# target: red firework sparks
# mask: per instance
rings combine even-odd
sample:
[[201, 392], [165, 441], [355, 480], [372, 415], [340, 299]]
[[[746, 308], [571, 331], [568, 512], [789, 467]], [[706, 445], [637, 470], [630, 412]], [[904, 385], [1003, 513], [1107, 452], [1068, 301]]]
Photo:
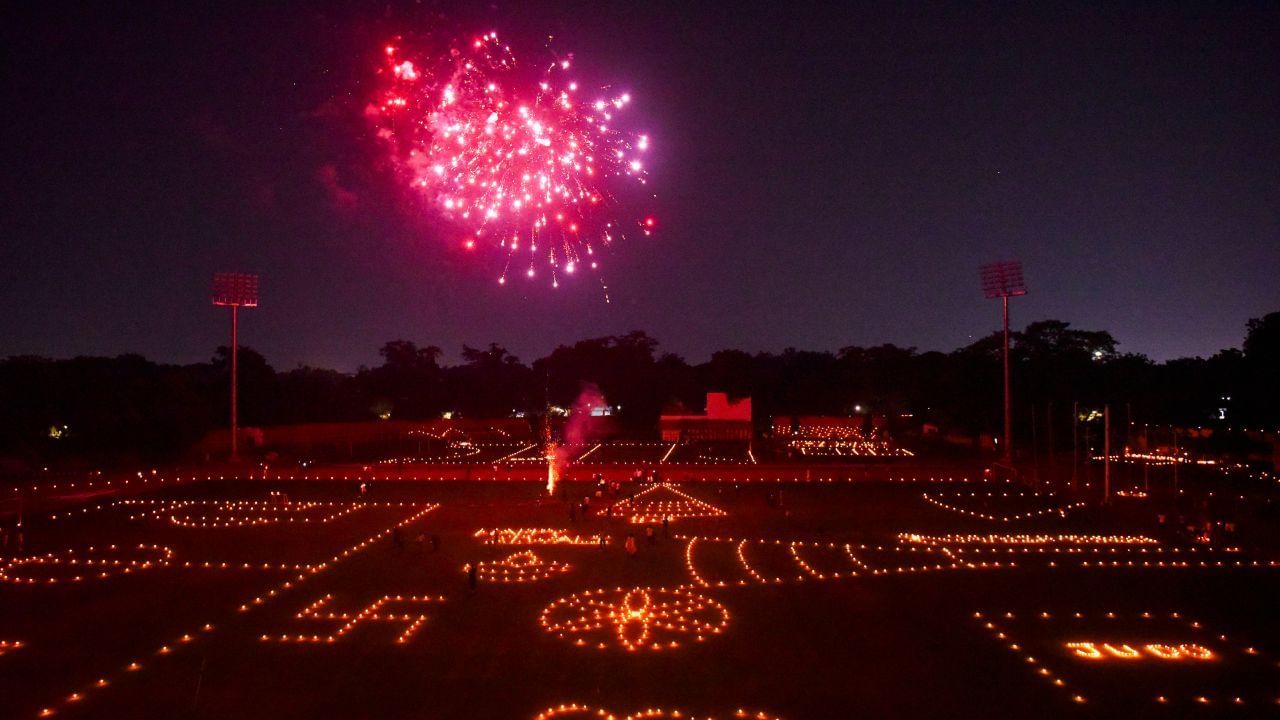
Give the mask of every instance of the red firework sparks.
[[632, 100], [626, 93], [581, 97], [579, 84], [570, 77], [572, 57], [554, 59], [534, 80], [523, 82], [512, 51], [491, 32], [441, 55], [416, 55], [395, 44], [386, 46], [382, 85], [371, 114], [396, 163], [428, 205], [465, 228], [461, 244], [468, 250], [483, 244], [501, 249], [507, 257], [498, 282], [503, 283], [514, 266], [533, 279], [545, 264], [556, 287], [560, 276], [584, 268], [599, 269], [597, 251], [633, 231], [649, 235], [656, 224], [651, 217], [621, 224], [608, 211], [616, 205], [611, 189], [622, 183], [645, 183], [643, 155], [649, 144], [647, 136], [629, 134], [613, 127], [616, 117]]

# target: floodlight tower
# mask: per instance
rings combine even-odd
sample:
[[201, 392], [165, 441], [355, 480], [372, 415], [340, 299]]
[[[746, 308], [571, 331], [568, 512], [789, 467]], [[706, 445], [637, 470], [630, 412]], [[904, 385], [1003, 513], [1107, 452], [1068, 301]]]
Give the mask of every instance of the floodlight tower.
[[1012, 465], [1010, 365], [1009, 367], [1009, 297], [1026, 295], [1022, 265], [1020, 261], [1000, 261], [981, 266], [981, 275], [984, 294], [987, 299], [1001, 298], [1003, 307], [1003, 409], [1004, 415], [1004, 459], [1007, 464]]
[[227, 306], [231, 308], [231, 336], [230, 417], [230, 458], [232, 462], [238, 461], [238, 416], [237, 412], [238, 348], [238, 308], [243, 307], [257, 307], [259, 298], [259, 278], [257, 274], [243, 273], [214, 273], [212, 302], [216, 306]]

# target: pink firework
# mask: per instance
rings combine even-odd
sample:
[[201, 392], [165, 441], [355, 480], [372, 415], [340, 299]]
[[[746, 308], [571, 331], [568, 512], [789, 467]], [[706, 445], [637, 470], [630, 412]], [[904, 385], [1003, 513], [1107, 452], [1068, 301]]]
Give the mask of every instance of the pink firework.
[[463, 247], [492, 246], [506, 254], [500, 284], [514, 271], [534, 279], [545, 266], [555, 287], [561, 276], [599, 267], [599, 250], [634, 230], [649, 235], [656, 224], [652, 217], [623, 223], [613, 218], [610, 208], [616, 207], [614, 191], [629, 183], [645, 184], [644, 155], [649, 138], [616, 129], [615, 121], [632, 100], [627, 93], [587, 95], [570, 76], [572, 58], [556, 58], [530, 77], [522, 72], [508, 46], [502, 44], [495, 33], [488, 33], [441, 56], [418, 56], [395, 45], [385, 47], [384, 82], [371, 113], [398, 166], [429, 206], [463, 227]]

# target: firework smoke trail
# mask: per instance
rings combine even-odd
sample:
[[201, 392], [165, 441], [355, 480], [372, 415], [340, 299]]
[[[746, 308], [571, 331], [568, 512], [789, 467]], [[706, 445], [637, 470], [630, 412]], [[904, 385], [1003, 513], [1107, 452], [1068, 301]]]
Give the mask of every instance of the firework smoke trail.
[[571, 56], [549, 62], [537, 80], [524, 81], [511, 49], [490, 32], [440, 55], [417, 55], [395, 43], [385, 46], [385, 66], [379, 74], [385, 81], [369, 113], [412, 188], [421, 193], [428, 205], [466, 229], [462, 242], [467, 249], [489, 244], [505, 253], [504, 268], [497, 282], [505, 284], [511, 272], [534, 278], [544, 266], [556, 287], [561, 276], [599, 268], [599, 250], [635, 230], [649, 236], [655, 225], [653, 217], [622, 223], [609, 214], [616, 201], [611, 188], [646, 182], [643, 157], [650, 144], [646, 135], [631, 135], [615, 128], [614, 121], [632, 100], [627, 93], [585, 96], [570, 75]]

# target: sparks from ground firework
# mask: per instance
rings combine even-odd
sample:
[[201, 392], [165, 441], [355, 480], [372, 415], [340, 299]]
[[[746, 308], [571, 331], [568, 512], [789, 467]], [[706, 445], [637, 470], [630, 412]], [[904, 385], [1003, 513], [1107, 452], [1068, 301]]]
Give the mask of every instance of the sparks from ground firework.
[[420, 192], [431, 207], [466, 229], [461, 243], [467, 251], [485, 245], [499, 248], [506, 255], [500, 285], [514, 272], [535, 279], [546, 269], [555, 288], [562, 276], [599, 268], [598, 250], [625, 236], [633, 228], [647, 236], [655, 230], [655, 218], [623, 223], [612, 218], [607, 209], [615, 203], [611, 188], [646, 181], [643, 157], [651, 142], [646, 135], [629, 135], [614, 127], [615, 118], [632, 100], [628, 93], [581, 97], [579, 83], [569, 76], [573, 56], [557, 58], [545, 67], [538, 80], [525, 83], [512, 51], [492, 32], [455, 46], [444, 56], [419, 56], [395, 43], [385, 46], [384, 84], [370, 113], [412, 188]]

